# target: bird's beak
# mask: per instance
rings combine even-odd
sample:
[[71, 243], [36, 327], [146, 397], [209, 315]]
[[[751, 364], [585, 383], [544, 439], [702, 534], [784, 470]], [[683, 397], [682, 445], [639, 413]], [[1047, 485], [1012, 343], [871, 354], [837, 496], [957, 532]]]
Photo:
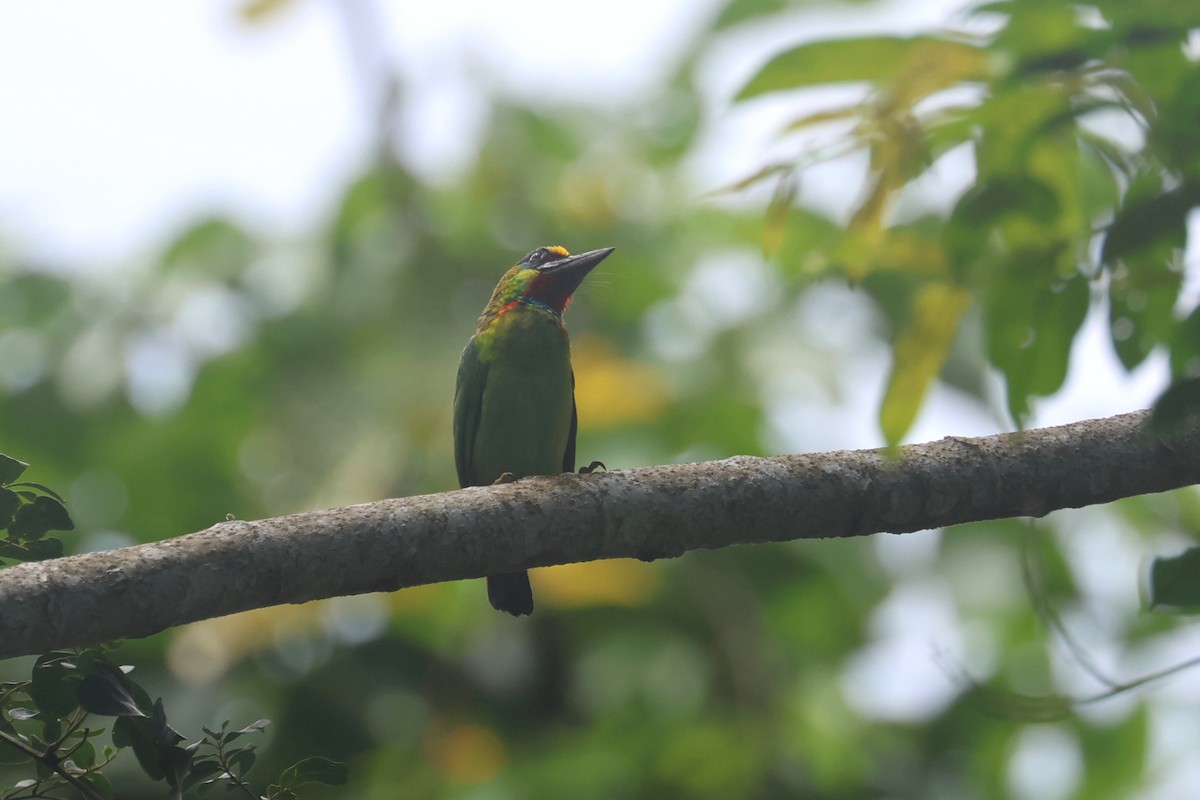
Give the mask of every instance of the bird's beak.
[[608, 247], [566, 257], [541, 265], [538, 269], [550, 279], [557, 290], [568, 296], [579, 286], [592, 269], [613, 252], [615, 248]]

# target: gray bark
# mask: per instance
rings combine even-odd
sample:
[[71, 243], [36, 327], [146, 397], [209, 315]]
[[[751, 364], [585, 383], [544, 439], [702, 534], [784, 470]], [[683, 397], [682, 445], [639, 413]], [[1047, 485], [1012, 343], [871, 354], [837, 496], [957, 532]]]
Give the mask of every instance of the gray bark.
[[1147, 411], [1027, 432], [972, 439], [954, 438], [887, 451], [844, 451], [765, 458], [741, 456], [718, 461], [584, 475], [563, 475], [254, 521], [230, 521], [166, 541], [0, 569], [0, 658], [152, 634], [176, 625], [260, 607], [456, 580], [525, 568], [620, 557], [671, 558], [694, 549], [787, 540], [908, 532], [979, 520], [1044, 515], [1056, 509], [1088, 505], [1200, 483], [1200, 425], [1164, 443], [1146, 431]]

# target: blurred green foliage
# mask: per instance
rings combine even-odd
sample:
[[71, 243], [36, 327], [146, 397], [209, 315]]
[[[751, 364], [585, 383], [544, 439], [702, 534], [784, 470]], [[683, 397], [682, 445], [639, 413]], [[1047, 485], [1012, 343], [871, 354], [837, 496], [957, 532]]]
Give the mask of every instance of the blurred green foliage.
[[[1200, 22], [1194, 2], [1011, 0], [975, 8], [960, 33], [804, 42], [770, 57], [732, 101], [732, 114], [770, 103], [795, 104], [780, 136], [802, 156], [770, 159], [730, 190], [697, 197], [693, 162], [714, 125], [699, 76], [725, 42], [793, 19], [786, 2], [733, 0], [689, 47], [658, 93], [621, 108], [551, 107], [492, 97], [478, 153], [453, 179], [430, 185], [387, 154], [341, 191], [328, 224], [297, 241], [275, 241], [230, 218], [201, 219], [145, 263], [94, 276], [5, 264], [0, 302], [0, 441], [63, 492], [86, 548], [169, 537], [234, 517], [251, 518], [453, 488], [449, 406], [458, 355], [499, 273], [533, 246], [618, 247], [571, 307], [580, 420], [579, 458], [619, 468], [798, 447], [823, 438], [788, 421], [862, 389], [840, 373], [882, 339], [894, 358], [879, 404], [883, 438], [895, 444], [907, 433], [934, 381], [946, 380], [987, 414], [984, 374], [999, 370], [1012, 422], [1025, 424], [1033, 402], [1060, 389], [1087, 309], [1106, 306], [1114, 351], [1129, 370], [1165, 349], [1174, 381], [1159, 412], [1167, 427], [1196, 412], [1200, 316], [1179, 304], [1185, 223], [1200, 188], [1200, 70], [1188, 37]], [[126, 644], [125, 653], [187, 731], [226, 718], [275, 719], [259, 758], [271, 775], [310, 752], [350, 763], [351, 783], [328, 797], [1087, 797], [1127, 797], [1171, 775], [1147, 731], [1172, 705], [1152, 692], [1081, 705], [1134, 679], [1178, 621], [1141, 613], [1101, 564], [1200, 532], [1196, 493], [1176, 492], [1028, 524], [1006, 520], [902, 537], [737, 548], [660, 563], [607, 562], [534, 572], [540, 612], [525, 623], [491, 613], [476, 582], [253, 612]], [[804, 199], [808, 169], [824, 157], [854, 154], [866, 165], [860, 196], [844, 216]], [[931, 202], [922, 183], [965, 154], [965, 186]], [[109, 776], [127, 798], [161, 796], [119, 769]], [[805, 92], [844, 88], [828, 107]], [[286, 2], [248, 4], [267, 18]]]
[[[0, 785], [0, 797], [7, 799], [81, 797], [91, 800], [109, 800], [120, 795], [108, 776], [121, 749], [129, 748], [146, 777], [168, 784], [171, 798], [202, 797], [220, 786], [266, 800], [296, 800], [298, 787], [318, 783], [335, 787], [347, 783], [346, 765], [313, 755], [288, 767], [263, 795], [254, 791], [246, 779], [257, 758], [255, 745], [232, 746], [243, 734], [263, 732], [269, 721], [264, 719], [232, 732], [226, 720], [217, 731], [203, 727], [204, 737], [184, 747], [185, 738], [168, 724], [162, 697], [152, 702], [146, 690], [129, 676], [133, 667], [120, 667], [109, 657], [110, 644], [90, 648], [49, 652], [36, 657], [28, 679], [0, 682], [0, 764], [7, 768], [10, 785]], [[63, 541], [45, 536], [50, 530], [71, 531], [75, 527], [58, 493], [41, 484], [17, 480], [29, 465], [0, 453], [0, 521], [7, 531], [0, 543], [0, 554], [15, 561], [40, 561], [63, 555]], [[96, 716], [113, 717], [110, 737], [103, 737], [108, 728], [96, 726]]]
[[[835, 124], [847, 128], [843, 152], [864, 151], [870, 161], [868, 184], [844, 232], [821, 259], [827, 274], [844, 275], [872, 289], [871, 276], [881, 271], [900, 272], [916, 299], [893, 311], [895, 359], [880, 421], [889, 443], [896, 444], [909, 428], [955, 337], [969, 297], [981, 305], [986, 358], [1006, 379], [1008, 412], [1021, 425], [1029, 418], [1031, 400], [1055, 393], [1065, 382], [1072, 344], [1086, 314], [1091, 293], [1106, 296], [1113, 345], [1124, 367], [1133, 370], [1157, 347], [1194, 349], [1176, 309], [1182, 283], [1187, 214], [1200, 203], [1200, 142], [1194, 132], [1200, 113], [1200, 68], [1184, 47], [1200, 16], [1188, 2], [1153, 3], [1134, 13], [1125, 3], [1012, 0], [978, 6], [968, 15], [994, 33], [904, 37], [873, 37], [804, 43], [775, 56], [740, 90], [738, 101], [846, 82], [869, 88], [865, 97], [814, 112], [812, 102], [795, 101], [802, 110], [783, 130], [789, 135]], [[948, 215], [924, 214], [904, 191], [956, 148], [967, 147], [974, 159], [974, 176]], [[789, 168], [777, 163], [750, 179], [785, 183], [807, 165], [803, 161]], [[1190, 401], [1170, 408], [1165, 425], [1197, 413], [1200, 406]], [[1193, 378], [1200, 367], [1189, 357], [1175, 378]], [[788, 217], [775, 214], [776, 239], [788, 236]]]

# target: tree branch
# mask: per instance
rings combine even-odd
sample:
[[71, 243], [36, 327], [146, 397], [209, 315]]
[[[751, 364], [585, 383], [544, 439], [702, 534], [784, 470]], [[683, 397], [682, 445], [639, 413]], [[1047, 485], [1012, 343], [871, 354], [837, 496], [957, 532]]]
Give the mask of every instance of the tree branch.
[[1165, 443], [1146, 431], [1148, 412], [1135, 413], [1027, 432], [974, 439], [954, 438], [901, 448], [895, 458], [878, 449], [762, 458], [740, 456], [720, 461], [647, 468], [593, 475], [564, 475], [259, 520], [222, 522], [207, 530], [156, 543], [0, 569], [0, 658], [114, 639], [146, 636], [176, 625], [260, 607], [476, 577], [525, 568], [620, 557], [671, 558], [690, 550], [760, 542], [907, 532], [993, 518], [1032, 516], [1200, 483], [1200, 424]]

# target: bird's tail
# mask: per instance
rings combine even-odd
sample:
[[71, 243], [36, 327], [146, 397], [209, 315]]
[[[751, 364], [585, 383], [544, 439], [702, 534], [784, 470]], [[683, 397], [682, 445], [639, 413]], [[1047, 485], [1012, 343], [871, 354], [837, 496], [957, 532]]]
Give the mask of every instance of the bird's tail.
[[498, 574], [487, 578], [488, 598], [493, 608], [516, 616], [529, 615], [533, 612], [533, 599], [527, 571]]

